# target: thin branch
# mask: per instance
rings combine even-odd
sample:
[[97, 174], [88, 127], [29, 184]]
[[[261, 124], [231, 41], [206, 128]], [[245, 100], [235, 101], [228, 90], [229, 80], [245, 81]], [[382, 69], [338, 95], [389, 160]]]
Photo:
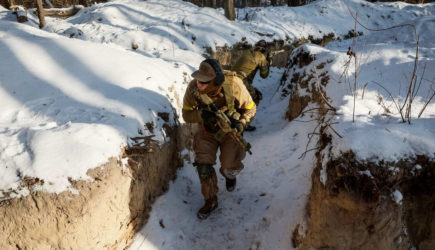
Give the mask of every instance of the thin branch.
[[355, 21], [356, 22], [364, 28], [370, 31], [382, 31], [389, 30], [402, 27], [406, 27], [408, 26], [412, 28], [413, 28], [415, 34], [416, 42], [416, 52], [414, 64], [414, 68], [406, 97], [400, 111], [401, 116], [403, 117], [402, 112], [402, 111], [406, 105], [409, 97], [410, 99], [409, 103], [408, 101], [408, 106], [407, 108], [405, 117], [408, 119], [408, 123], [410, 123], [410, 113], [412, 101], [412, 89], [413, 83], [415, 80], [417, 69], [418, 64], [419, 44], [419, 37], [418, 35], [416, 26], [412, 24], [403, 24], [392, 26], [387, 28], [379, 29], [375, 29], [369, 28], [364, 25], [358, 21], [356, 17], [354, 16], [347, 3], [343, 2], [346, 6], [348, 10], [349, 13]]
[[364, 97], [365, 91], [368, 85], [368, 81], [364, 86], [363, 88], [362, 97], [361, 99], [365, 98]]
[[394, 98], [390, 92], [384, 87], [379, 83], [375, 81], [370, 81], [373, 83], [384, 89], [389, 95], [392, 99], [392, 101], [393, 101], [401, 116], [403, 122], [405, 122], [405, 118], [404, 118], [402, 113]]
[[335, 133], [335, 134], [341, 138], [344, 138], [329, 124], [326, 125]]
[[354, 94], [353, 113], [352, 120], [354, 123], [355, 113], [356, 99], [357, 93], [357, 89], [358, 83], [357, 85], [358, 77], [358, 68], [357, 51], [358, 49], [357, 44], [357, 25], [358, 13], [357, 11], [355, 19], [354, 32], [355, 51], [354, 54], [355, 64], [354, 89]]
[[317, 121], [316, 119], [304, 121], [294, 119], [294, 120], [291, 121], [293, 122], [294, 121], [299, 122], [306, 123], [310, 122]]
[[[422, 83], [422, 81], [424, 77], [425, 72], [427, 64], [427, 62], [425, 62], [422, 74], [420, 78], [419, 84], [418, 85], [417, 90], [415, 90], [415, 93], [413, 89], [414, 96], [413, 98], [416, 96], [419, 90]], [[415, 84], [414, 87], [416, 86]]]
[[410, 83], [407, 95], [407, 98], [405, 98], [405, 104], [408, 97], [409, 95], [409, 99], [408, 106], [406, 116], [408, 118], [408, 122], [410, 125], [411, 115], [411, 107], [413, 99], [412, 86], [415, 81], [416, 77], [418, 61], [419, 43], [419, 39], [416, 28], [417, 27], [413, 26], [415, 32], [416, 40], [416, 53], [414, 65], [414, 69]]
[[312, 139], [315, 134], [319, 134], [314, 131], [318, 130], [316, 129], [322, 124], [319, 122], [314, 129], [313, 132], [312, 132], [307, 135], [309, 139], [307, 143], [305, 148], [305, 152], [301, 154], [301, 157], [300, 155], [299, 159], [303, 159], [305, 156], [307, 152], [311, 151], [312, 150], [308, 150], [308, 146], [310, 145]]
[[320, 147], [315, 147], [317, 148], [314, 148], [307, 150], [306, 151], [302, 153], [300, 157], [297, 158], [299, 159], [303, 159], [305, 157], [306, 153], [310, 152], [311, 151], [320, 149]]
[[427, 102], [425, 104], [420, 112], [418, 116], [419, 119], [420, 117], [428, 104], [429, 104], [434, 97], [435, 95], [435, 90], [434, 92]]

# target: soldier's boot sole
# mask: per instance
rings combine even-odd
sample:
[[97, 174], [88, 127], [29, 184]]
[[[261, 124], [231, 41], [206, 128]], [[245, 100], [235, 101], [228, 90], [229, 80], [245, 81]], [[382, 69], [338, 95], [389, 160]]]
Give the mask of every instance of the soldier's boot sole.
[[197, 214], [197, 217], [202, 220], [206, 219], [211, 213], [213, 211], [218, 207], [217, 196], [215, 196], [207, 200], [206, 201], [206, 202], [199, 210]]
[[231, 179], [227, 178], [225, 178], [226, 180], [226, 188], [228, 192], [231, 192], [235, 190], [236, 184], [236, 178]]
[[256, 127], [254, 126], [249, 125], [243, 130], [246, 131], [255, 131], [256, 129]]

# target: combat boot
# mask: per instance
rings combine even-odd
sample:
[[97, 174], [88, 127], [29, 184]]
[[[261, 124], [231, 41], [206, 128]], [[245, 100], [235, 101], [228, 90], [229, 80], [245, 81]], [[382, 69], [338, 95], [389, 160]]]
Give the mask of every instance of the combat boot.
[[256, 130], [256, 127], [251, 125], [247, 125], [245, 129], [243, 130], [246, 131], [252, 131]]
[[234, 191], [234, 190], [236, 186], [236, 177], [235, 177], [231, 179], [229, 178], [225, 178], [226, 180], [226, 187], [227, 191], [231, 192]]
[[197, 214], [197, 217], [202, 220], [207, 218], [213, 210], [215, 210], [218, 206], [218, 202], [217, 197], [216, 195], [211, 198], [207, 199], [204, 205], [199, 210]]

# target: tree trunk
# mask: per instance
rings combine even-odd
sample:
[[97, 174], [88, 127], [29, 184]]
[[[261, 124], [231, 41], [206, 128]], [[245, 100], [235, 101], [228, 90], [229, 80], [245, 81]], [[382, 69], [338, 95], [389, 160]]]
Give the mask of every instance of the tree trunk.
[[217, 4], [216, 0], [212, 0], [212, 8], [216, 8], [215, 9], [217, 8]]
[[14, 0], [8, 0], [7, 2], [8, 6], [4, 6], [8, 9], [12, 9], [10, 8], [15, 5], [14, 2]]
[[277, 5], [277, 0], [271, 0], [271, 5], [273, 6], [277, 6], [278, 4]]
[[242, 0], [242, 8], [244, 8], [248, 6], [247, 0]]
[[45, 22], [44, 11], [42, 3], [42, 0], [37, 0], [38, 17], [39, 19], [39, 27], [41, 28], [45, 26]]
[[224, 3], [225, 16], [230, 20], [232, 21], [235, 20], [235, 13], [234, 4], [234, 0], [225, 0]]
[[300, 5], [300, 0], [288, 0], [288, 6], [300, 6], [301, 4]]

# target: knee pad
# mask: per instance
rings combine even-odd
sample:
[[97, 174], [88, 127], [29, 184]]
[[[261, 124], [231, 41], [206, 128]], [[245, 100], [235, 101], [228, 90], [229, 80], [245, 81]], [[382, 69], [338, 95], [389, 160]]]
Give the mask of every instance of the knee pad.
[[212, 164], [196, 163], [194, 163], [194, 166], [196, 166], [198, 174], [201, 179], [208, 179], [212, 177], [215, 173], [214, 169]]

